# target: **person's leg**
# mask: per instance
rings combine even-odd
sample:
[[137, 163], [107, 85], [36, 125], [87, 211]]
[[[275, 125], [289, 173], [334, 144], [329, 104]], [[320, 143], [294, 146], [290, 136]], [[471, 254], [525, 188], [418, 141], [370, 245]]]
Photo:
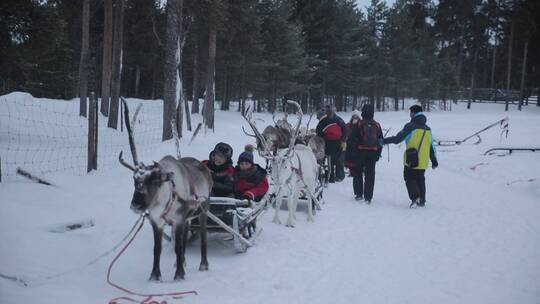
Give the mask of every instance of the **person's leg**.
[[411, 201], [416, 201], [419, 197], [419, 189], [418, 187], [414, 170], [407, 168], [409, 167], [404, 167], [404, 178], [408, 194]]
[[336, 161], [336, 180], [339, 181], [343, 180], [345, 178], [344, 161], [344, 153], [341, 149], [341, 147], [340, 146], [338, 150], [336, 153], [337, 158]]
[[330, 162], [329, 163], [329, 183], [334, 183], [335, 181], [335, 173], [336, 175], [335, 168], [335, 155], [329, 155]]
[[361, 156], [359, 156], [356, 161], [355, 168], [355, 174], [353, 182], [354, 183], [355, 191], [355, 195], [359, 198], [357, 199], [362, 199], [364, 194], [363, 189], [363, 170], [364, 172], [363, 164]]
[[415, 169], [417, 178], [416, 178], [418, 186], [419, 186], [419, 200], [420, 198], [418, 205], [420, 206], [424, 206], [426, 201], [426, 196], [425, 177], [425, 170], [416, 170]]
[[364, 189], [364, 197], [366, 201], [371, 202], [373, 196], [375, 179], [375, 174], [376, 158], [372, 155], [368, 155], [370, 156], [366, 158], [366, 160], [364, 164], [365, 182]]

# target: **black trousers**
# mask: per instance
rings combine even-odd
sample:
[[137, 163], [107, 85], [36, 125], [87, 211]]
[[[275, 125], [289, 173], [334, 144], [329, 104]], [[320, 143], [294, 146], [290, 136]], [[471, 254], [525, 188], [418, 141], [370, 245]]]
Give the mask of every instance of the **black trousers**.
[[408, 167], [404, 167], [404, 178], [409, 197], [411, 201], [415, 200], [419, 198], [421, 204], [425, 204], [425, 195], [426, 191], [425, 182], [425, 170], [419, 169], [411, 169]]
[[376, 163], [378, 159], [378, 153], [375, 151], [359, 151], [355, 163], [355, 167], [353, 171], [353, 188], [355, 196], [363, 196], [367, 200], [371, 200], [373, 196], [375, 180], [375, 171]]
[[344, 156], [341, 150], [341, 141], [331, 141], [327, 140], [325, 143], [325, 149], [326, 155], [330, 156], [330, 173], [329, 181], [333, 183], [336, 179], [341, 180], [345, 179], [344, 167]]

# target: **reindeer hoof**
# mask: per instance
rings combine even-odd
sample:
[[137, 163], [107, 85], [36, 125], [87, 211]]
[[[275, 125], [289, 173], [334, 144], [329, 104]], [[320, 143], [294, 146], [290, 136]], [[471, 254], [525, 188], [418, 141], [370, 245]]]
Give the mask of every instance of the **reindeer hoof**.
[[175, 274], [174, 279], [176, 281], [184, 280], [185, 277], [185, 273], [182, 273], [177, 271]]
[[286, 227], [294, 228], [294, 224], [290, 223], [288, 223], [287, 222]]
[[161, 281], [161, 274], [158, 272], [152, 272], [150, 276], [149, 281]]
[[273, 221], [272, 222], [277, 224], [281, 224], [281, 221], [278, 219], [273, 219]]
[[209, 267], [208, 264], [200, 264], [199, 271], [208, 271]]

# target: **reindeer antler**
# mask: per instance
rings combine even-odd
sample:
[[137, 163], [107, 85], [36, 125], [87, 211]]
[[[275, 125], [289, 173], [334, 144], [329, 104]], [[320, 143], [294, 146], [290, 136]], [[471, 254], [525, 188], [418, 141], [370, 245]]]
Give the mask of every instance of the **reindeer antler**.
[[[131, 126], [129, 119], [129, 108], [128, 108], [126, 100], [123, 98], [121, 98], [122, 102], [124, 106], [124, 119], [127, 131], [128, 131], [129, 144], [130, 146], [133, 162], [135, 167], [139, 165], [136, 149]], [[120, 163], [125, 166], [129, 169], [135, 171], [134, 167], [131, 166], [126, 164], [121, 157], [122, 156], [122, 152], [120, 152], [119, 159]]]
[[315, 113], [313, 112], [312, 111], [309, 117], [308, 124], [307, 122], [307, 127], [306, 127], [308, 131], [309, 129], [309, 125], [311, 120]]
[[298, 109], [297, 113], [298, 119], [295, 129], [291, 132], [292, 136], [288, 150], [286, 156], [288, 157], [293, 154], [292, 153], [294, 145], [295, 145], [296, 139], [298, 136], [303, 114], [301, 107], [297, 102], [291, 100], [287, 100], [287, 103], [294, 105]]
[[[255, 124], [243, 113], [242, 112], [242, 117], [246, 120], [254, 132], [255, 136], [259, 142], [262, 148], [262, 151], [261, 149], [257, 149], [259, 153], [260, 156], [264, 158], [271, 158], [272, 156], [268, 148], [268, 147], [267, 143], [265, 139], [258, 130]], [[247, 108], [246, 112], [250, 112], [248, 111], [250, 107]]]
[[121, 151], [119, 155], [119, 162], [124, 166], [134, 172], [137, 170], [132, 166], [130, 164], [126, 163], [122, 157], [123, 151]]
[[258, 137], [252, 134], [249, 134], [242, 125], [242, 129], [245, 134], [246, 135], [250, 137], [252, 137], [256, 138]]

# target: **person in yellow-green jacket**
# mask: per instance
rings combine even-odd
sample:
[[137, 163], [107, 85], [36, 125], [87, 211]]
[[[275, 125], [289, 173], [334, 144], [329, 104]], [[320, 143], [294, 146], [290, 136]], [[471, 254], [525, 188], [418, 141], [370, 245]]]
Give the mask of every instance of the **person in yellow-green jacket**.
[[[411, 201], [410, 207], [420, 206], [421, 207], [425, 206], [426, 198], [425, 175], [425, 171], [428, 167], [430, 159], [434, 170], [438, 165], [431, 129], [426, 125], [427, 117], [423, 114], [421, 105], [414, 105], [409, 108], [411, 120], [395, 136], [389, 137], [383, 139], [383, 144], [397, 144], [405, 140], [406, 144], [406, 151], [404, 155], [404, 178], [409, 197]], [[417, 150], [416, 154], [411, 150]]]

